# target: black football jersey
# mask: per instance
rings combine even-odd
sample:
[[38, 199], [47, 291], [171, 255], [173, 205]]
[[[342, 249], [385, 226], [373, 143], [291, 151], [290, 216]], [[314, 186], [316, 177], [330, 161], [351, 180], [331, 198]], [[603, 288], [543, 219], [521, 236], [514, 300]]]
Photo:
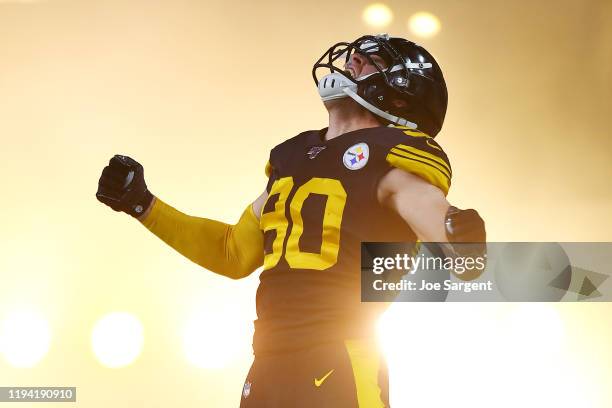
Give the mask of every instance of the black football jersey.
[[349, 132], [328, 141], [324, 140], [326, 129], [301, 133], [273, 148], [265, 171], [269, 178], [267, 189], [269, 195], [260, 215], [260, 226], [264, 234], [265, 259], [257, 295], [257, 319], [255, 323], [254, 349], [256, 354], [298, 349], [319, 343], [373, 335], [375, 322], [385, 306], [375, 303], [362, 303], [360, 293], [360, 242], [416, 242], [415, 234], [399, 215], [379, 203], [377, 197], [378, 181], [394, 166], [418, 175], [438, 187], [446, 194], [450, 185], [451, 169], [445, 153], [432, 138], [419, 131], [398, 127], [375, 127]]

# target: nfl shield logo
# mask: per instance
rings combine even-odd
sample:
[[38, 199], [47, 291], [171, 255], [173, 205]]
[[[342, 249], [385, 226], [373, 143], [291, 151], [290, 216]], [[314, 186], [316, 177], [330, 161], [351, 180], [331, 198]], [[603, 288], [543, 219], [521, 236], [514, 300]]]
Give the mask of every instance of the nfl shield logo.
[[343, 162], [346, 168], [350, 170], [358, 170], [362, 168], [367, 164], [369, 156], [369, 148], [367, 144], [362, 142], [354, 145], [348, 148], [345, 152], [343, 156]]
[[250, 394], [251, 390], [252, 383], [248, 381], [244, 384], [242, 393], [243, 397], [244, 398], [248, 398]]

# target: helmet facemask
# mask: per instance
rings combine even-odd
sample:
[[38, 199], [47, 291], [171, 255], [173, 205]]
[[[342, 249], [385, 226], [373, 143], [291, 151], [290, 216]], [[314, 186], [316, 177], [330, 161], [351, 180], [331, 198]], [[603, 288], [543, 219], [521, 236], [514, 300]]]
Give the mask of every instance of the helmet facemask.
[[[339, 42], [326, 51], [313, 66], [312, 75], [323, 101], [345, 97], [350, 97], [365, 108], [387, 123], [420, 129], [433, 136], [438, 133], [445, 115], [447, 99], [446, 88], [440, 69], [431, 55], [421, 47], [409, 41], [397, 38], [390, 38], [386, 35], [372, 36], [368, 35], [359, 38], [351, 43]], [[354, 53], [358, 53], [366, 58], [377, 71], [372, 73], [353, 78], [346, 68]], [[431, 100], [429, 92], [436, 93], [434, 100], [436, 106], [416, 106]], [[383, 67], [371, 56], [378, 55], [387, 64]], [[429, 112], [433, 112], [433, 118], [427, 117]]]

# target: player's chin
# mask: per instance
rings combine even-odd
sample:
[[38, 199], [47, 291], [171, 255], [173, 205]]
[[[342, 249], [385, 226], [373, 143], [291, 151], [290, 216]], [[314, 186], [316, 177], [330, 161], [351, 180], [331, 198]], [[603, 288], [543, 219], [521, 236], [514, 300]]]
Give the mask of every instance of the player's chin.
[[349, 96], [341, 98], [324, 101], [323, 102], [324, 105], [328, 110], [332, 108], [347, 107], [351, 106], [355, 103], [354, 102]]

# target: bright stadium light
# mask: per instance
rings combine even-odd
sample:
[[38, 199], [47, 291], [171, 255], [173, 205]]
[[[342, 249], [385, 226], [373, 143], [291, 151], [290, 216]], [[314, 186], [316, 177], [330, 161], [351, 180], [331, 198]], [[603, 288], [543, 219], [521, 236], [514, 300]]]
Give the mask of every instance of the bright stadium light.
[[183, 347], [186, 358], [192, 364], [197, 367], [213, 369], [225, 367], [243, 356], [248, 356], [250, 352], [250, 341], [252, 334], [252, 325], [238, 314], [228, 311], [221, 313], [208, 310], [204, 310], [194, 314], [189, 320], [183, 329]]
[[51, 337], [50, 330], [48, 323], [41, 315], [32, 310], [22, 309], [24, 310], [15, 310], [7, 314], [0, 325], [0, 351], [8, 363], [15, 367], [24, 368], [32, 367], [36, 364], [45, 356], [49, 349]]
[[392, 12], [390, 8], [384, 4], [380, 3], [374, 3], [365, 8], [362, 15], [364, 22], [370, 26], [377, 28], [382, 28], [387, 26], [391, 23], [393, 16]]
[[408, 22], [408, 27], [413, 34], [420, 37], [425, 38], [433, 37], [439, 32], [441, 28], [441, 24], [439, 19], [434, 15], [428, 12], [417, 12], [411, 16]]
[[507, 332], [506, 336], [514, 347], [524, 347], [523, 356], [528, 357], [527, 351], [536, 354], [532, 357], [541, 357], [545, 353], [555, 358], [558, 352], [563, 348], [566, 338], [565, 326], [563, 321], [556, 308], [552, 305], [544, 303], [523, 303], [514, 307], [508, 318]]
[[130, 313], [120, 312], [115, 312], [107, 315], [100, 319], [95, 325], [93, 329], [91, 338], [93, 351], [97, 359], [103, 365], [110, 368], [116, 368], [125, 366], [133, 362], [141, 353], [144, 341], [144, 332], [143, 327], [139, 319]]
[[[554, 305], [539, 303], [514, 305], [510, 307], [473, 303], [394, 303], [381, 318], [378, 329], [379, 338], [388, 362], [390, 373], [391, 406], [457, 406], [457, 395], [469, 395], [469, 406], [475, 408], [491, 407], [491, 401], [496, 400], [499, 407], [515, 407], [530, 402], [529, 406], [554, 406], [559, 408], [582, 407], [598, 407], [596, 392], [598, 384], [574, 366], [565, 347], [568, 334], [562, 317]], [[562, 393], [550, 392], [562, 388]], [[507, 391], [511, 385], [513, 392]]]

